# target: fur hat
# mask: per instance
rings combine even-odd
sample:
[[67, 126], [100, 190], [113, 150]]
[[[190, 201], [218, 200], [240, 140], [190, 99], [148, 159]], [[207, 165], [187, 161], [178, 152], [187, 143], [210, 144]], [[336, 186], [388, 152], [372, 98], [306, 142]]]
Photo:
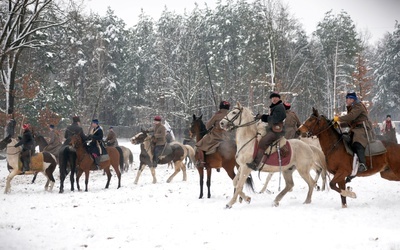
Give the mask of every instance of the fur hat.
[[219, 107], [219, 109], [225, 109], [229, 110], [230, 106], [230, 103], [227, 101], [221, 101]]
[[158, 115], [154, 117], [154, 121], [161, 121], [162, 120], [161, 116]]
[[79, 116], [73, 116], [72, 118], [73, 122], [80, 122], [80, 120]]
[[52, 123], [51, 125], [50, 123], [49, 128], [54, 129], [55, 127]]
[[30, 125], [28, 124], [23, 124], [23, 128], [24, 130], [28, 130], [30, 127]]
[[99, 123], [98, 119], [94, 119], [93, 118], [92, 123], [94, 123], [98, 125]]
[[357, 100], [357, 96], [355, 92], [349, 92], [348, 94], [347, 92], [346, 99], [350, 98], [351, 99]]
[[269, 98], [272, 99], [270, 98], [276, 97], [281, 98], [280, 94], [277, 92], [273, 92], [271, 93]]

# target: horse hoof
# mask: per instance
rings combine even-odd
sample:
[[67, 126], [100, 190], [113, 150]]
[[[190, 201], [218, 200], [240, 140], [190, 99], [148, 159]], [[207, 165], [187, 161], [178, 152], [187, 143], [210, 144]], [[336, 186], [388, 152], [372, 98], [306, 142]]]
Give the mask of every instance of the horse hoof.
[[225, 207], [225, 209], [231, 209], [233, 207], [231, 205], [227, 204]]
[[251, 197], [247, 197], [245, 201], [246, 201], [246, 203], [250, 204], [251, 202]]

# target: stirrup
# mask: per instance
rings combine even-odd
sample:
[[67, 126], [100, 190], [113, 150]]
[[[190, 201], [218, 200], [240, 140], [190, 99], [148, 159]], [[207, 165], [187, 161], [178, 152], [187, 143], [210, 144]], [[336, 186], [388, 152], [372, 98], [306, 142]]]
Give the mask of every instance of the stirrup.
[[255, 171], [257, 170], [258, 164], [253, 161], [254, 162], [248, 163], [245, 164], [251, 169]]

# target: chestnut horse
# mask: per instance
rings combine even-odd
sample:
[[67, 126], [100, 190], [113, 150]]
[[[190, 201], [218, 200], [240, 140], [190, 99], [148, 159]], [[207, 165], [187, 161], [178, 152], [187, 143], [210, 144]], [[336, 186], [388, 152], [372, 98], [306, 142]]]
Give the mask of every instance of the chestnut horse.
[[[80, 176], [85, 172], [85, 190], [87, 193], [88, 189], [89, 171], [96, 169], [93, 158], [90, 155], [87, 150], [86, 144], [82, 140], [81, 136], [78, 134], [74, 134], [71, 138], [70, 144], [76, 149], [77, 161], [76, 159], [77, 171], [77, 175], [76, 177], [77, 187], [80, 192], [79, 180]], [[107, 182], [105, 188], [108, 188], [110, 183], [111, 178], [110, 165], [112, 166], [118, 178], [118, 184], [117, 188], [121, 188], [121, 176], [120, 167], [123, 168], [123, 156], [119, 153], [117, 149], [113, 147], [108, 147], [106, 148], [109, 159], [104, 161], [100, 162], [99, 166], [104, 170], [107, 175]]]
[[[252, 161], [257, 143], [257, 137], [259, 133], [257, 126], [257, 122], [254, 117], [250, 109], [242, 106], [238, 101], [236, 105], [221, 121], [220, 125], [223, 129], [228, 130], [236, 129], [236, 136], [237, 146], [236, 159], [240, 167], [238, 175], [234, 180], [235, 194], [225, 207], [231, 208], [236, 201], [239, 195], [246, 201], [250, 202], [251, 198], [244, 195], [242, 191], [246, 179], [250, 174], [252, 170], [245, 164]], [[282, 172], [286, 184], [284, 189], [276, 196], [273, 205], [278, 207], [280, 201], [294, 186], [293, 177], [293, 173], [296, 169], [307, 184], [308, 188], [305, 204], [311, 203], [311, 198], [315, 182], [311, 176], [310, 171], [317, 168], [316, 163], [316, 157], [308, 144], [298, 139], [291, 139], [286, 141], [290, 146], [291, 150], [291, 154], [288, 161], [280, 165], [271, 165], [266, 163], [262, 163], [262, 168], [258, 171], [269, 172]]]
[[[42, 152], [36, 154], [31, 157], [30, 167], [30, 171], [23, 172], [26, 174], [34, 174], [38, 172], [42, 173], [46, 176], [47, 180], [45, 186], [45, 190], [52, 191], [55, 181], [53, 174], [56, 167], [57, 163], [55, 156], [48, 152]], [[17, 144], [17, 140], [11, 137], [7, 137], [0, 142], [0, 150], [6, 148], [7, 157], [7, 161], [10, 168], [10, 174], [7, 176], [6, 183], [5, 193], [9, 193], [11, 189], [11, 182], [14, 177], [23, 173], [21, 169], [22, 165], [20, 158], [20, 154], [22, 150], [22, 146], [16, 147], [13, 145]]]
[[[161, 156], [158, 162], [160, 164], [168, 164], [172, 161], [175, 169], [171, 176], [167, 179], [167, 183], [171, 182], [174, 177], [182, 170], [183, 174], [183, 181], [186, 181], [187, 179], [186, 167], [183, 161], [189, 153], [186, 146], [176, 141], [174, 141], [168, 144], [171, 146], [171, 152]], [[151, 136], [147, 131], [142, 131], [130, 139], [131, 143], [135, 145], [140, 144], [141, 150], [139, 158], [140, 158], [140, 162], [137, 174], [135, 179], [134, 184], [137, 184], [140, 176], [144, 169], [145, 165], [151, 166], [152, 164], [153, 154], [151, 144]], [[154, 185], [157, 181], [155, 173], [155, 167], [150, 167], [151, 172], [153, 179], [153, 183]]]
[[[207, 198], [211, 198], [211, 193], [210, 189], [211, 185], [211, 174], [213, 168], [224, 168], [228, 175], [233, 181], [236, 175], [235, 170], [238, 166], [236, 162], [235, 156], [236, 152], [236, 144], [234, 140], [228, 140], [222, 142], [214, 153], [205, 156], [205, 169], [207, 173], [207, 181], [206, 183], [208, 191]], [[195, 115], [193, 115], [193, 119], [191, 125], [190, 131], [192, 135], [196, 137], [197, 143], [208, 132], [204, 123], [202, 120], [202, 115], [198, 117]], [[199, 198], [203, 198], [203, 185], [204, 171], [202, 167], [196, 167], [199, 173], [200, 179], [200, 194]]]
[[[332, 121], [319, 114], [317, 109], [313, 108], [313, 112], [309, 118], [301, 125], [299, 129], [301, 133], [306, 133], [310, 136], [317, 136], [327, 161], [327, 169], [329, 173], [333, 174], [333, 178], [330, 182], [330, 187], [339, 193], [340, 193], [343, 208], [347, 207], [346, 197], [356, 198], [356, 194], [350, 190], [346, 190], [346, 177], [350, 176], [352, 172], [352, 168], [353, 156], [347, 153], [343, 139], [343, 135], [336, 130]], [[381, 155], [372, 156], [372, 160], [368, 155], [366, 159], [368, 170], [357, 174], [357, 176], [370, 176], [379, 172], [382, 178], [393, 181], [400, 181], [400, 145], [393, 143], [382, 141], [387, 151]], [[372, 166], [370, 165], [372, 161]]]

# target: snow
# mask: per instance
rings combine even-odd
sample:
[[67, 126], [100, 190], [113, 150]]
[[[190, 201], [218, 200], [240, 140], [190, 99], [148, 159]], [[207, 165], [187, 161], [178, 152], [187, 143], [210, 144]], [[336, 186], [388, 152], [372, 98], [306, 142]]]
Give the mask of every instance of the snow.
[[[62, 194], [58, 194], [59, 178], [56, 173], [56, 185], [52, 192], [44, 191], [45, 178], [39, 174], [35, 184], [29, 184], [33, 176], [16, 176], [12, 182], [11, 194], [4, 194], [5, 182], [8, 173], [5, 160], [0, 160], [0, 249], [169, 249], [173, 250], [188, 249], [348, 249], [356, 250], [375, 249], [400, 249], [400, 183], [384, 180], [378, 175], [355, 179], [349, 184], [357, 194], [357, 199], [348, 199], [348, 209], [341, 208], [340, 196], [334, 190], [314, 191], [312, 203], [307, 205], [303, 204], [306, 196], [306, 184], [295, 171], [295, 188], [282, 199], [279, 207], [273, 207], [272, 202], [277, 194], [279, 183], [279, 174], [275, 174], [270, 183], [269, 188], [274, 194], [245, 192], [252, 197], [251, 203], [235, 203], [232, 209], [224, 209], [232, 195], [233, 189], [231, 181], [223, 169], [219, 172], [213, 170], [211, 187], [212, 197], [199, 199], [199, 179], [197, 169], [188, 169], [188, 180], [184, 183], [180, 172], [170, 184], [165, 181], [173, 171], [165, 165], [159, 165], [156, 170], [158, 183], [152, 184], [150, 170], [146, 168], [136, 186], [133, 182], [137, 171], [132, 169], [122, 175], [122, 187], [116, 190], [117, 180], [114, 173], [109, 189], [104, 189], [106, 178], [100, 171], [91, 172], [89, 180], [89, 192], [70, 192], [69, 178], [65, 181], [66, 191]], [[134, 154], [134, 168], [138, 167], [139, 147], [130, 144], [127, 139], [121, 139], [120, 144], [129, 147]], [[261, 189], [267, 174], [252, 172], [256, 191]], [[82, 176], [80, 181], [81, 187], [85, 184]]]

